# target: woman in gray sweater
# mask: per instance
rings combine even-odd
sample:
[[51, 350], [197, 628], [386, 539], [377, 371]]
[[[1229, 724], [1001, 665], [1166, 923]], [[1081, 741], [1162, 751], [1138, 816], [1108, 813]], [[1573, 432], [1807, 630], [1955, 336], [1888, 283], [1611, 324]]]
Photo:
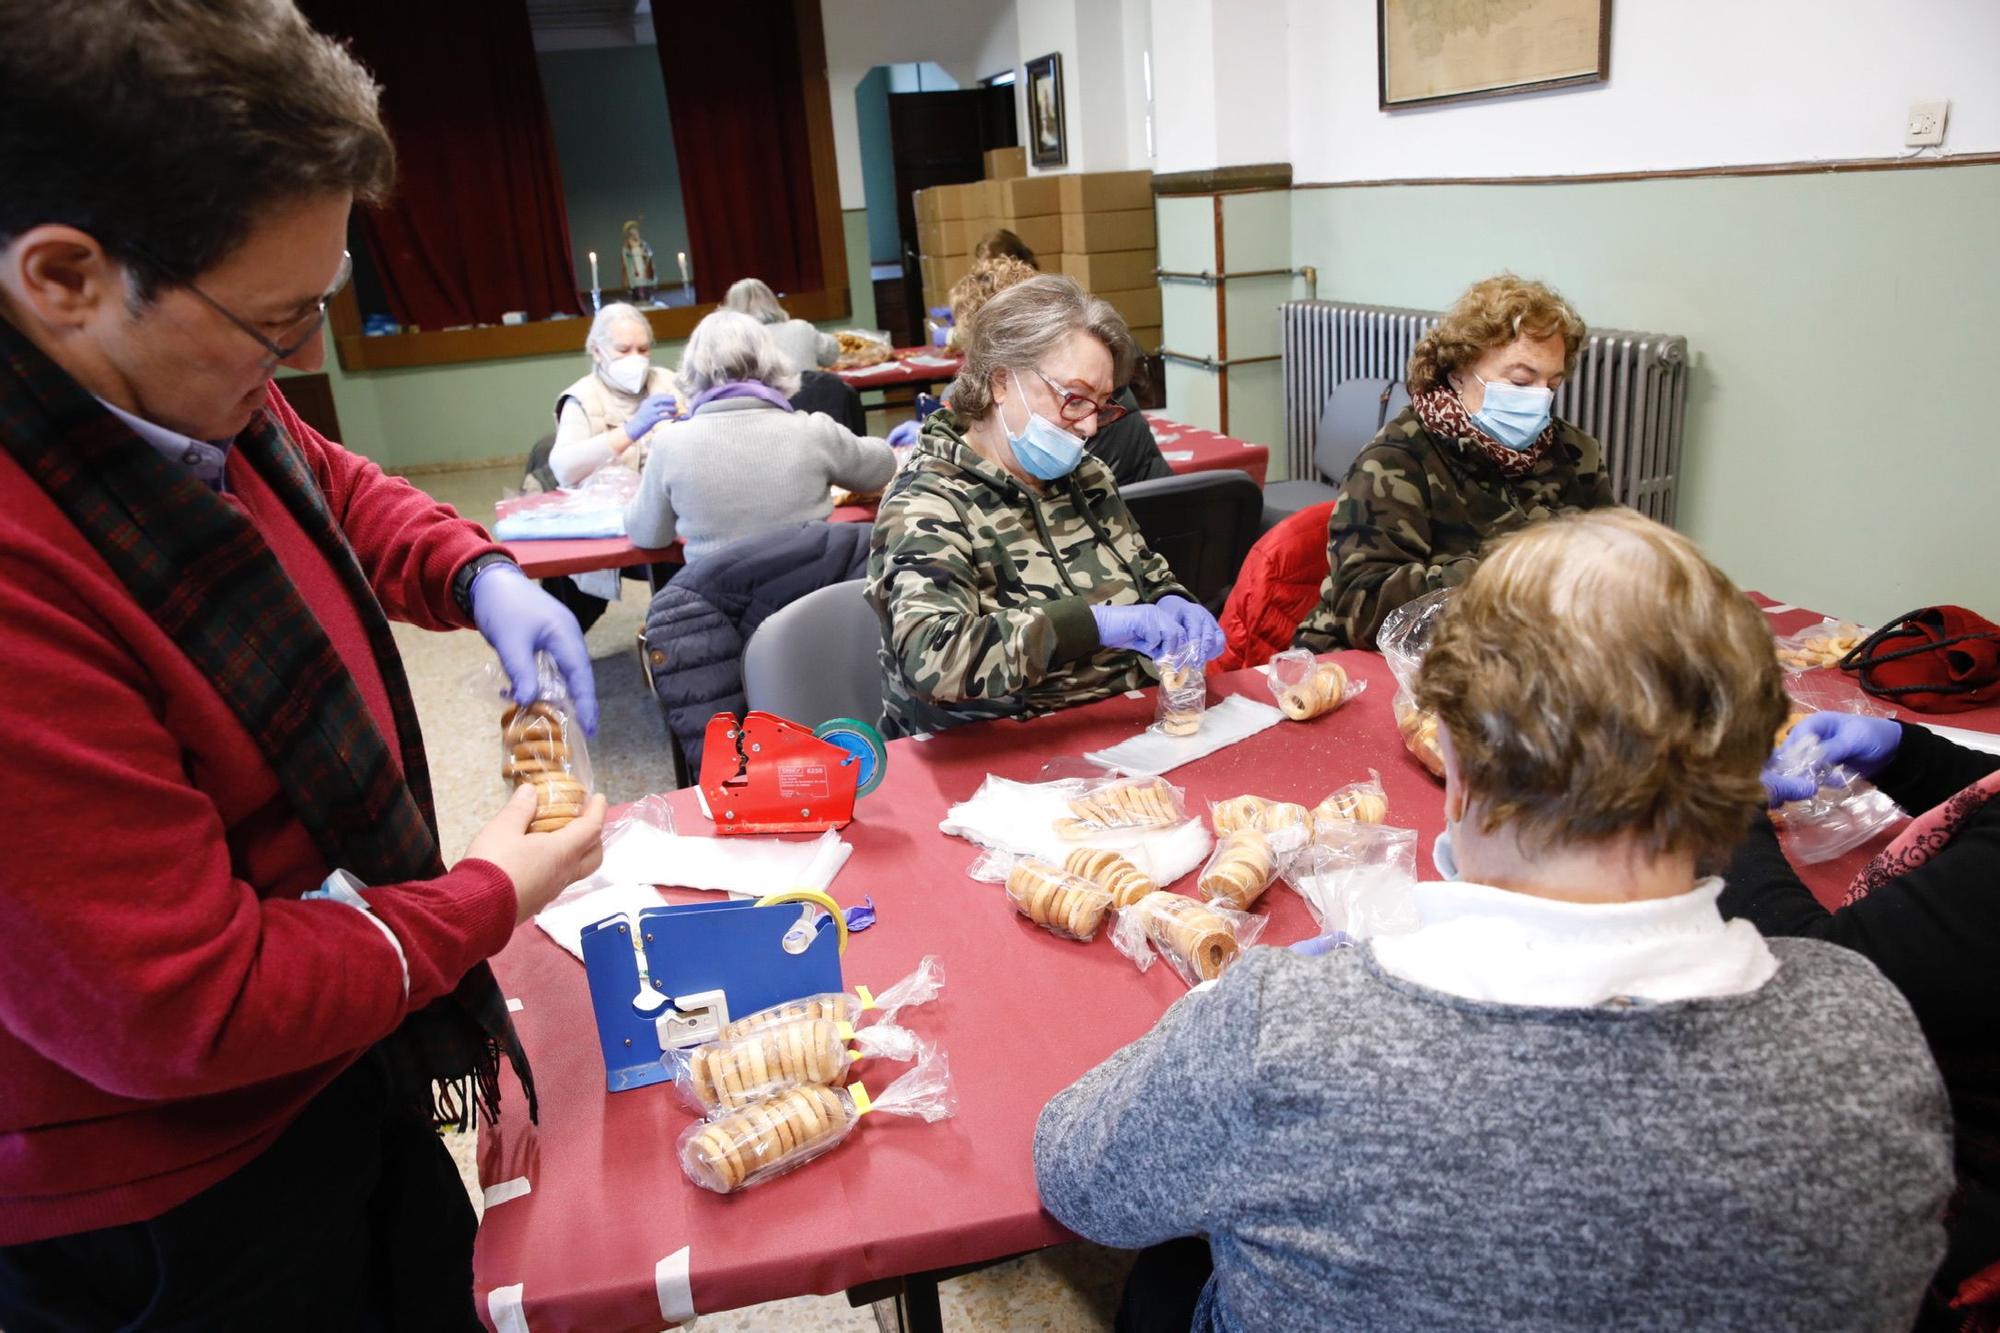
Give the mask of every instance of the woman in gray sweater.
[[1720, 880], [1700, 877], [1739, 838], [1762, 799], [1758, 771], [1787, 708], [1763, 617], [1685, 539], [1622, 508], [1539, 525], [1498, 543], [1458, 595], [1424, 663], [1416, 695], [1441, 721], [1448, 848], [1461, 882], [1422, 885], [1416, 931], [1321, 955], [1254, 948], [1218, 982], [1175, 1003], [1156, 1028], [1051, 1101], [1034, 1140], [1038, 1182], [1050, 1213], [1086, 1238], [1129, 1248], [1203, 1236], [1141, 1257], [1120, 1327], [1228, 1329], [1907, 1329], [1943, 1249], [1942, 1210], [1951, 1185], [1949, 1122], [1942, 1085], [1908, 1005], [1866, 959], [1812, 940], [1769, 940], [1717, 913]]
[[689, 564], [738, 539], [829, 517], [834, 485], [865, 493], [880, 490], [896, 469], [895, 455], [884, 441], [856, 436], [824, 414], [797, 411], [788, 400], [797, 380], [785, 367], [764, 327], [744, 314], [720, 309], [704, 318], [690, 336], [681, 364], [678, 387], [690, 414], [654, 433], [639, 490], [626, 509], [627, 534], [638, 547], [659, 548], [681, 538]]

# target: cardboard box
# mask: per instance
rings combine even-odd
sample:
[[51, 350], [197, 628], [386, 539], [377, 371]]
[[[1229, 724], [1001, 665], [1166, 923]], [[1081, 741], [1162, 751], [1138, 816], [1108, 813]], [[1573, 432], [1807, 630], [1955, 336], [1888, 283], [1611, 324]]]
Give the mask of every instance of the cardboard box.
[[1144, 170], [1111, 172], [1075, 173], [1059, 176], [1061, 211], [1068, 213], [1123, 211], [1153, 207], [1152, 172]]
[[1025, 177], [1027, 173], [1027, 158], [1025, 147], [987, 149], [984, 155], [984, 171], [987, 179], [997, 181]]
[[971, 218], [995, 219], [1003, 215], [1004, 209], [1002, 180], [989, 179], [968, 184], [964, 187], [967, 191], [968, 204], [965, 216]]
[[1067, 254], [1076, 255], [1087, 253], [1138, 250], [1156, 246], [1156, 224], [1153, 209], [1145, 208], [1125, 211], [1062, 214], [1063, 238], [1059, 248]]
[[987, 218], [971, 218], [949, 219], [937, 225], [934, 248], [920, 236], [920, 243], [925, 246], [923, 252], [944, 256], [968, 256], [983, 236], [991, 229]]
[[1101, 291], [1094, 293], [1111, 304], [1124, 319], [1129, 328], [1158, 326], [1163, 323], [1161, 291], [1157, 286], [1122, 291]]
[[1042, 216], [1022, 218], [1006, 224], [1037, 257], [1040, 268], [1045, 272], [1053, 271], [1043, 256], [1061, 252], [1063, 248], [1063, 234], [1060, 215], [1052, 214]]
[[1077, 253], [1064, 250], [1062, 272], [1074, 278], [1087, 290], [1128, 290], [1154, 284], [1158, 259], [1157, 248], [1149, 247], [1127, 251], [1091, 252]]
[[[924, 254], [919, 259], [927, 305], [945, 305], [950, 288], [971, 269], [971, 259], [964, 255], [936, 255]], [[933, 293], [937, 299], [929, 299]]]
[[1000, 182], [1003, 193], [1003, 208], [1001, 214], [1010, 228], [1020, 230], [1014, 224], [1017, 220], [1029, 217], [1058, 214], [1060, 210], [1060, 178], [1052, 176], [1036, 176], [1010, 179]]
[[918, 192], [918, 217], [941, 221], [963, 219], [974, 211], [973, 186], [983, 185], [983, 181], [938, 186]]
[[1163, 345], [1163, 327], [1156, 325], [1139, 328], [1131, 328], [1130, 331], [1142, 354], [1151, 356]]

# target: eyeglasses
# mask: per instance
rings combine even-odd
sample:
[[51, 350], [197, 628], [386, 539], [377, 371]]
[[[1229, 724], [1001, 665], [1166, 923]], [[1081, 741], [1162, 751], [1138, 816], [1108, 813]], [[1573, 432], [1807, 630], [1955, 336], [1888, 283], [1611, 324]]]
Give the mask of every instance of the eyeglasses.
[[1113, 402], [1100, 402], [1085, 395], [1067, 389], [1036, 367], [1033, 372], [1044, 381], [1059, 400], [1058, 416], [1066, 423], [1075, 424], [1095, 415], [1100, 430], [1125, 416], [1129, 409]]
[[293, 357], [317, 335], [324, 323], [328, 305], [349, 282], [352, 275], [352, 259], [348, 251], [343, 251], [341, 265], [334, 282], [315, 302], [311, 312], [284, 325], [275, 339], [260, 331], [259, 326], [242, 318], [190, 282], [185, 288], [260, 344], [267, 352], [266, 370]]

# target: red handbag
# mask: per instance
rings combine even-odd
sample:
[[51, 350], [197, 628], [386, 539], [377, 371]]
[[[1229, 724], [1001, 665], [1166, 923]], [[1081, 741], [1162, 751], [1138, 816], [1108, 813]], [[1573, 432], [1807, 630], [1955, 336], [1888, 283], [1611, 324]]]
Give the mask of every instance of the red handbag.
[[1870, 694], [1919, 711], [1941, 713], [1964, 711], [2000, 700], [2000, 626], [1959, 606], [1934, 606], [1907, 613], [1884, 625], [1840, 660], [1841, 669], [1857, 672], [1861, 687]]

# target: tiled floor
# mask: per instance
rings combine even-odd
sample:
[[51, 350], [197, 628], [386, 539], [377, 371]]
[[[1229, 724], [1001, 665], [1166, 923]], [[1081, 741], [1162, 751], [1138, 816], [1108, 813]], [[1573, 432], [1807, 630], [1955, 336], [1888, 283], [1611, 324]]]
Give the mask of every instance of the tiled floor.
[[[491, 706], [470, 684], [493, 658], [483, 641], [472, 633], [434, 634], [398, 624], [396, 633], [422, 719], [445, 859], [454, 860], [506, 796], [497, 776], [499, 754]], [[1082, 1330], [1109, 1328], [1130, 1256], [1092, 1246], [1072, 1244], [946, 1282], [940, 1296], [947, 1329]], [[599, 788], [616, 804], [672, 785], [662, 723], [650, 700], [634, 646], [645, 608], [645, 586], [628, 580], [625, 599], [613, 605], [587, 635], [595, 666], [601, 718], [591, 757]], [[874, 1312], [851, 1309], [843, 1295], [795, 1299], [699, 1318], [703, 1333], [774, 1330], [874, 1330], [879, 1324]], [[506, 468], [418, 476], [417, 483], [474, 519], [490, 523], [493, 503], [520, 477]], [[476, 1208], [479, 1204], [471, 1134], [448, 1136]]]

